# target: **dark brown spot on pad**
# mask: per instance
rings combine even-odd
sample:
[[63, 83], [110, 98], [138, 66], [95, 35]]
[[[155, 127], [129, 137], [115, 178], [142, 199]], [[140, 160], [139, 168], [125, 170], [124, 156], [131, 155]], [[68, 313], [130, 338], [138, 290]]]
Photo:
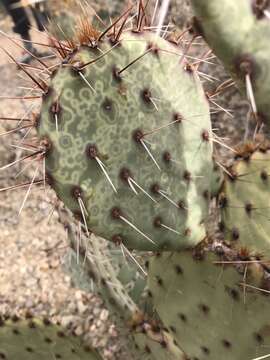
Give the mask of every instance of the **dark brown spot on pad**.
[[264, 342], [263, 336], [259, 333], [255, 333], [254, 336], [255, 340], [259, 343], [260, 343], [260, 344]]
[[131, 176], [130, 170], [127, 168], [122, 168], [120, 171], [119, 175], [120, 179], [124, 181], [124, 182], [128, 182], [128, 180]]
[[264, 170], [263, 170], [260, 175], [260, 176], [263, 181], [267, 181], [268, 179], [268, 173]]
[[98, 151], [96, 145], [92, 144], [88, 144], [90, 145], [87, 145], [86, 150], [86, 155], [92, 159], [96, 159], [96, 158], [98, 155]]
[[71, 190], [71, 196], [75, 198], [76, 199], [77, 199], [81, 198], [83, 193], [82, 189], [78, 186], [73, 186]]
[[122, 78], [120, 74], [119, 73], [120, 70], [117, 66], [113, 66], [112, 71], [113, 77], [115, 81], [120, 82], [122, 81]]
[[235, 62], [236, 71], [241, 75], [243, 80], [245, 80], [246, 75], [248, 75], [253, 78], [255, 74], [256, 70], [256, 65], [255, 61], [252, 57], [251, 55], [247, 54], [245, 55], [243, 55], [237, 58]]
[[156, 217], [153, 222], [154, 227], [159, 228], [160, 228], [162, 224], [162, 220], [161, 217]]
[[205, 354], [209, 354], [210, 352], [210, 351], [207, 347], [203, 346], [202, 345], [201, 349]]
[[122, 216], [122, 212], [121, 211], [118, 207], [115, 207], [111, 209], [111, 215], [113, 219], [120, 219], [120, 216]]
[[178, 316], [183, 322], [187, 322], [187, 318], [185, 314], [181, 313], [179, 313]]
[[177, 123], [181, 123], [183, 119], [182, 115], [179, 113], [174, 113], [173, 116], [173, 121]]
[[140, 144], [141, 144], [141, 141], [144, 136], [143, 132], [141, 131], [143, 130], [138, 129], [134, 131], [132, 135], [134, 141]]
[[152, 97], [151, 92], [150, 90], [146, 88], [147, 89], [143, 89], [141, 93], [141, 96], [145, 103], [150, 104], [152, 104], [151, 97]]
[[270, 4], [270, 1], [268, 0], [251, 0], [252, 6], [252, 10], [254, 14], [257, 18], [259, 20], [265, 17], [265, 13], [264, 12]]
[[205, 315], [209, 313], [210, 311], [210, 310], [209, 306], [208, 306], [204, 304], [199, 304], [199, 308]]
[[201, 134], [201, 137], [204, 142], [209, 142], [210, 138], [210, 136], [208, 130], [203, 130]]
[[112, 240], [112, 242], [116, 244], [117, 245], [121, 245], [123, 241], [123, 237], [119, 234], [115, 234], [117, 235], [113, 235]]
[[223, 346], [228, 349], [231, 348], [232, 344], [231, 346], [231, 342], [225, 339], [223, 339], [222, 342]]
[[158, 183], [154, 183], [151, 187], [150, 189], [152, 193], [157, 194], [159, 194], [160, 188], [159, 184]]
[[177, 264], [174, 266], [174, 267], [177, 274], [183, 274], [183, 270], [181, 266]]
[[191, 173], [190, 172], [186, 170], [185, 172], [184, 170], [184, 173], [183, 178], [188, 182], [192, 181], [191, 180]]
[[107, 112], [111, 112], [112, 108], [113, 110], [113, 105], [112, 100], [111, 100], [107, 98], [106, 98], [102, 104], [102, 108]]
[[163, 159], [165, 163], [170, 163], [171, 159], [171, 154], [167, 151], [166, 150], [163, 154]]
[[238, 229], [234, 227], [231, 232], [232, 240], [238, 240], [240, 236], [240, 233]]
[[248, 215], [250, 215], [251, 211], [252, 211], [253, 207], [251, 203], [247, 203], [245, 206], [245, 210]]

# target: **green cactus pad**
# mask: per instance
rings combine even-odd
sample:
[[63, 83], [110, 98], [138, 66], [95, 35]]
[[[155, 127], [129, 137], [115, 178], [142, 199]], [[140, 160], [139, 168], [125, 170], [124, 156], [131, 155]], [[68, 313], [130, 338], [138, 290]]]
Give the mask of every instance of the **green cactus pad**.
[[[80, 208], [84, 208], [88, 228], [98, 236], [124, 244], [130, 249], [148, 250], [167, 249], [180, 249], [196, 245], [205, 237], [204, 221], [207, 216], [213, 166], [212, 157], [211, 129], [208, 104], [196, 74], [189, 66], [186, 70], [179, 64], [180, 54], [174, 45], [150, 33], [124, 33], [118, 45], [113, 47], [109, 40], [99, 41], [98, 48], [84, 47], [77, 51], [54, 73], [48, 93], [44, 98], [37, 134], [47, 143], [46, 169], [48, 179], [60, 199], [83, 221]], [[80, 66], [93, 60], [95, 61], [79, 72]]]
[[246, 75], [249, 75], [255, 97], [258, 114], [261, 120], [270, 123], [270, 104], [269, 100], [270, 90], [270, 68], [269, 64], [270, 48], [268, 39], [270, 38], [270, 23], [265, 10], [269, 12], [269, 2], [257, 0], [225, 0], [221, 1], [215, 0], [191, 0], [197, 17], [195, 26], [199, 33], [203, 36], [231, 74], [243, 92], [247, 92]]
[[262, 151], [257, 151], [245, 159], [237, 160], [230, 170], [232, 177], [227, 176], [225, 180], [223, 190], [220, 196], [219, 204], [220, 204], [222, 217], [221, 228], [224, 232], [225, 238], [239, 248], [248, 248], [250, 252], [269, 259], [270, 251], [270, 221], [269, 193], [270, 159], [270, 151], [265, 149]]
[[[87, 239], [83, 236], [81, 243], [80, 252], [81, 260], [76, 264], [74, 260], [70, 266], [76, 284], [83, 285], [88, 291], [93, 289], [97, 290], [116, 325], [119, 332], [122, 336], [128, 350], [133, 356], [135, 360], [139, 359], [150, 360], [187, 360], [179, 346], [173, 342], [171, 335], [164, 331], [160, 323], [152, 319], [153, 313], [152, 304], [151, 300], [144, 296], [145, 280], [138, 272], [137, 267], [133, 263], [128, 264], [120, 254], [113, 251], [112, 246], [103, 239], [92, 236], [87, 249], [88, 256], [85, 257], [85, 250], [82, 244], [87, 244]], [[76, 247], [77, 241], [73, 225], [69, 221], [68, 228], [69, 240], [72, 248]], [[67, 222], [69, 218], [67, 211], [60, 211], [60, 221], [67, 226]], [[94, 286], [90, 285], [94, 281]]]
[[[269, 283], [268, 275], [258, 263], [243, 264], [239, 263], [239, 257], [237, 264], [215, 264], [216, 261], [237, 261], [237, 256], [232, 256], [230, 248], [225, 249], [220, 245], [216, 248], [221, 253], [228, 251], [228, 256], [218, 256], [213, 253], [199, 253], [195, 255], [188, 251], [177, 253], [163, 253], [155, 257], [150, 265], [149, 276], [149, 285], [154, 305], [165, 326], [186, 353], [189, 359], [212, 360], [251, 360], [269, 353], [267, 346], [270, 340], [270, 323], [268, 315], [270, 310], [269, 295], [258, 289]], [[240, 284], [247, 283], [245, 288]], [[255, 290], [249, 286], [256, 286]]]
[[51, 323], [46, 319], [42, 321], [37, 319], [21, 320], [16, 317], [5, 321], [1, 319], [0, 334], [0, 358], [7, 360], [46, 360], [50, 359], [81, 360], [101, 360], [101, 357], [93, 350], [83, 344], [80, 338], [79, 338], [65, 334], [62, 328]]
[[153, 340], [149, 339], [145, 334], [140, 333], [134, 334], [133, 340], [141, 350], [144, 353], [137, 359], [150, 360], [187, 360], [187, 358], [177, 345], [174, 343], [173, 338], [169, 333], [160, 331], [159, 333], [153, 334]]

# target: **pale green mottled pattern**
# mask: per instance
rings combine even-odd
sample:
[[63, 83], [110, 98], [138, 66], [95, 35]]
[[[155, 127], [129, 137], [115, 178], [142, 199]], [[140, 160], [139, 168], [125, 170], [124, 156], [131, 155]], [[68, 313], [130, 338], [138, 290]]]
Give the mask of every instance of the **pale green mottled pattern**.
[[[95, 233], [109, 240], [115, 235], [120, 234], [126, 247], [142, 250], [179, 249], [195, 245], [205, 237], [204, 219], [208, 216], [208, 195], [210, 191], [212, 175], [212, 141], [202, 141], [202, 133], [205, 129], [211, 135], [211, 129], [208, 104], [196, 74], [185, 71], [179, 63], [179, 52], [175, 46], [150, 33], [137, 35], [126, 32], [120, 44], [101, 59], [88, 66], [83, 74], [94, 89], [94, 92], [78, 74], [67, 65], [58, 70], [51, 82], [51, 91], [44, 101], [39, 129], [39, 137], [49, 137], [52, 143], [52, 149], [46, 160], [47, 171], [54, 180], [53, 186], [58, 195], [71, 210], [80, 212], [78, 201], [71, 194], [74, 186], [80, 186], [83, 190], [82, 198], [88, 211], [87, 221], [89, 229]], [[137, 196], [128, 185], [120, 179], [119, 174], [122, 168], [128, 168], [134, 180], [147, 192], [151, 193], [151, 186], [157, 183], [170, 199], [177, 203], [183, 200], [185, 209], [179, 209], [160, 195], [151, 194], [156, 200], [156, 204], [136, 186]], [[98, 45], [99, 50], [84, 48], [74, 55], [73, 61], [79, 60], [85, 63], [111, 48], [111, 43], [104, 41]], [[96, 160], [86, 157], [86, 149], [89, 144], [95, 144], [98, 150], [98, 157], [104, 164], [112, 182], [118, 191], [116, 195]], [[113, 68], [122, 69], [132, 61], [144, 53], [151, 42], [159, 48], [157, 56], [153, 51], [148, 53], [122, 73], [122, 81], [116, 81], [113, 76]], [[143, 138], [146, 145], [160, 166], [160, 171], [143, 146], [133, 141], [133, 134], [136, 129], [141, 129], [144, 134], [163, 126], [166, 126]], [[111, 210], [115, 207], [120, 208], [123, 216], [134, 224], [156, 244], [153, 244], [123, 221], [112, 219]], [[58, 98], [61, 109], [58, 120], [60, 129], [57, 133], [54, 118], [50, 110], [51, 106]], [[176, 231], [154, 227], [153, 223], [156, 217], [161, 217], [162, 223]], [[176, 113], [182, 114], [182, 122], [169, 125], [173, 121]], [[145, 102], [141, 93], [146, 90], [150, 91], [151, 100]], [[169, 152], [172, 159], [171, 163], [166, 163], [163, 158], [165, 152]]]
[[256, 3], [263, 8], [263, 3], [268, 4], [268, 1], [236, 0], [193, 0], [191, 1], [202, 28], [204, 37], [224, 65], [230, 72], [244, 93], [247, 91], [246, 86], [245, 71], [240, 71], [239, 65], [242, 63], [245, 68], [245, 62], [249, 73], [250, 71], [252, 85], [258, 110], [263, 120], [269, 124], [270, 120], [270, 104], [269, 100], [270, 92], [270, 75], [269, 66], [270, 48], [269, 44], [270, 32], [270, 22], [268, 18], [263, 15], [263, 11], [254, 11], [252, 6]]

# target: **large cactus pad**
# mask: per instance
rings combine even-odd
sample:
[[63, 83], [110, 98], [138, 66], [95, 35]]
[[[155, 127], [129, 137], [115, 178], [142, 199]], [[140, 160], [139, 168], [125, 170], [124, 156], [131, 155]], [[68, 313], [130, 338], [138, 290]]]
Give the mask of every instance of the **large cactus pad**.
[[213, 253], [198, 253], [192, 256], [191, 251], [184, 251], [180, 253], [164, 253], [154, 258], [150, 265], [149, 276], [149, 283], [153, 301], [157, 311], [165, 325], [189, 357], [193, 360], [225, 360], [229, 359], [240, 360], [254, 359], [269, 353], [268, 349], [263, 345], [269, 343], [270, 337], [270, 323], [267, 315], [270, 309], [269, 299], [263, 287], [266, 283], [264, 271], [258, 263], [241, 264], [237, 254], [232, 255], [230, 249], [220, 246], [216, 249], [219, 253], [228, 252], [227, 256], [218, 256]]
[[[112, 249], [113, 245], [106, 242], [103, 239], [92, 236], [88, 245], [86, 254], [82, 244], [80, 248], [80, 253], [83, 259], [77, 264], [71, 263], [73, 278], [76, 284], [82, 285], [88, 290], [94, 286], [89, 286], [93, 279], [95, 283], [94, 287], [98, 292], [110, 313], [111, 318], [118, 327], [118, 330], [134, 359], [155, 360], [187, 360], [180, 347], [175, 344], [171, 335], [164, 330], [162, 324], [157, 320], [152, 307], [151, 299], [145, 296], [146, 291], [144, 291], [145, 281], [140, 275], [134, 264], [130, 263]], [[78, 245], [73, 226], [69, 223], [68, 228], [69, 239], [72, 247]], [[67, 218], [65, 213], [61, 212], [61, 221], [66, 222]], [[89, 242], [83, 237], [81, 244]], [[80, 272], [78, 268], [81, 264]]]
[[15, 316], [8, 320], [5, 321], [1, 319], [0, 330], [0, 359], [11, 360], [46, 360], [51, 359], [86, 360], [101, 360], [101, 357], [93, 350], [83, 344], [80, 338], [68, 335], [58, 326], [52, 324], [47, 320], [42, 321], [37, 319], [21, 320]]
[[176, 46], [150, 33], [125, 33], [115, 46], [108, 40], [99, 41], [97, 47], [84, 47], [72, 54], [54, 74], [48, 93], [44, 98], [38, 130], [39, 136], [47, 145], [46, 168], [49, 181], [65, 204], [84, 222], [83, 212], [89, 229], [100, 236], [139, 250], [179, 249], [195, 245], [205, 237], [204, 221], [208, 214], [208, 205], [213, 168], [212, 159], [211, 129], [208, 104], [195, 72], [189, 67], [185, 69], [180, 61], [181, 55]]

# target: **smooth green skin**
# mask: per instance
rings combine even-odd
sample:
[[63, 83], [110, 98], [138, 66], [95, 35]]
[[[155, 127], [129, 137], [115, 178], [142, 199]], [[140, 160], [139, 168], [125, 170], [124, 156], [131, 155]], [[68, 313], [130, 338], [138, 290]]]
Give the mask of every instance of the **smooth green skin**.
[[270, 122], [270, 104], [269, 100], [270, 94], [270, 63], [269, 65], [270, 51], [269, 41], [270, 35], [270, 24], [269, 19], [265, 18], [258, 19], [252, 10], [252, 0], [191, 0], [195, 12], [203, 31], [203, 36], [219, 59], [220, 59], [244, 93], [246, 92], [245, 75], [239, 71], [239, 60], [251, 58], [253, 63], [251, 76], [252, 86], [255, 97], [258, 112], [261, 116], [262, 120], [269, 124]]
[[[267, 347], [262, 346], [270, 342], [270, 323], [268, 315], [270, 310], [269, 297], [259, 291], [246, 288], [246, 296], [243, 292], [243, 287], [238, 284], [243, 282], [244, 265], [241, 274], [231, 265], [225, 266], [212, 263], [222, 259], [210, 253], [202, 260], [195, 260], [187, 250], [179, 253], [163, 253], [159, 256], [154, 258], [150, 264], [149, 275], [149, 286], [152, 293], [152, 298], [159, 316], [174, 338], [179, 343], [190, 359], [211, 360], [250, 360], [269, 353]], [[253, 282], [253, 276], [248, 273], [246, 279], [247, 284], [259, 286]], [[231, 289], [234, 289], [236, 296], [232, 296]], [[182, 273], [178, 272], [181, 266]]]
[[[46, 159], [46, 171], [54, 178], [53, 187], [66, 206], [74, 212], [81, 213], [78, 201], [72, 194], [74, 186], [80, 186], [83, 190], [82, 198], [88, 213], [87, 220], [88, 228], [97, 235], [110, 240], [115, 235], [120, 234], [123, 242], [129, 249], [148, 250], [169, 249], [173, 250], [194, 246], [206, 236], [203, 222], [208, 215], [208, 200], [203, 194], [211, 192], [212, 168], [212, 142], [202, 140], [202, 133], [205, 129], [211, 135], [211, 128], [208, 104], [196, 74], [185, 71], [179, 63], [178, 49], [173, 45], [151, 33], [139, 34], [124, 33], [120, 46], [116, 47], [101, 59], [85, 69], [84, 75], [96, 92], [92, 91], [78, 74], [68, 66], [58, 69], [51, 82], [51, 91], [44, 99], [38, 131], [40, 138], [47, 137], [52, 141], [52, 148]], [[150, 194], [157, 200], [156, 204], [140, 190], [135, 194], [127, 183], [120, 179], [119, 174], [122, 168], [129, 168], [133, 178], [148, 194], [152, 185], [158, 183], [174, 202], [184, 201], [187, 210], [178, 208], [160, 195]], [[133, 138], [134, 130], [139, 129], [146, 133], [162, 126], [166, 127], [144, 138], [152, 144], [146, 144], [160, 166], [161, 172], [157, 167], [141, 144], [136, 143]], [[160, 48], [158, 56], [151, 52], [144, 56], [122, 73], [123, 77], [121, 82], [115, 81], [111, 70], [115, 65], [119, 70], [144, 53], [151, 42]], [[99, 154], [114, 185], [117, 189], [116, 195], [96, 160], [86, 157], [86, 149], [89, 144], [96, 144]], [[73, 60], [79, 59], [84, 63], [101, 55], [100, 51], [85, 47], [74, 55]], [[152, 240], [154, 244], [121, 220], [112, 219], [111, 210], [115, 207], [119, 207], [123, 215]], [[59, 131], [56, 131], [55, 119], [50, 110], [51, 106], [58, 99], [62, 110], [58, 117]], [[141, 94], [144, 89], [149, 89], [158, 109], [150, 102], [146, 103]], [[176, 230], [179, 234], [153, 224], [156, 217], [162, 217], [162, 223]], [[174, 113], [180, 113], [184, 119], [181, 124], [172, 124]], [[174, 162], [166, 163], [163, 159], [164, 151], [169, 151]], [[109, 41], [104, 41], [97, 46], [104, 51], [111, 49]], [[190, 182], [183, 177], [186, 171], [192, 176]], [[110, 103], [107, 109], [104, 105], [109, 99]]]
[[19, 320], [15, 322], [10, 320], [6, 321], [0, 328], [0, 358], [8, 360], [46, 360], [50, 359], [81, 360], [102, 360], [102, 358], [94, 351], [84, 345], [81, 339], [75, 336], [65, 335], [62, 328], [54, 324], [46, 325], [40, 320], [34, 319], [29, 320]]
[[[251, 157], [248, 161], [243, 160], [237, 161], [232, 170], [237, 176], [233, 182], [227, 177], [224, 184], [223, 190], [227, 203], [226, 207], [221, 209], [222, 222], [225, 228], [225, 239], [234, 243], [234, 246], [248, 248], [251, 252], [259, 254], [264, 256], [264, 258], [269, 259], [270, 251], [270, 237], [269, 239], [270, 227], [269, 218], [270, 218], [269, 195], [269, 190], [270, 178], [262, 179], [263, 175], [270, 176], [270, 152], [264, 153], [257, 151]], [[253, 209], [249, 212], [246, 209], [246, 204], [251, 204]], [[235, 230], [239, 235], [239, 239], [234, 237]]]

